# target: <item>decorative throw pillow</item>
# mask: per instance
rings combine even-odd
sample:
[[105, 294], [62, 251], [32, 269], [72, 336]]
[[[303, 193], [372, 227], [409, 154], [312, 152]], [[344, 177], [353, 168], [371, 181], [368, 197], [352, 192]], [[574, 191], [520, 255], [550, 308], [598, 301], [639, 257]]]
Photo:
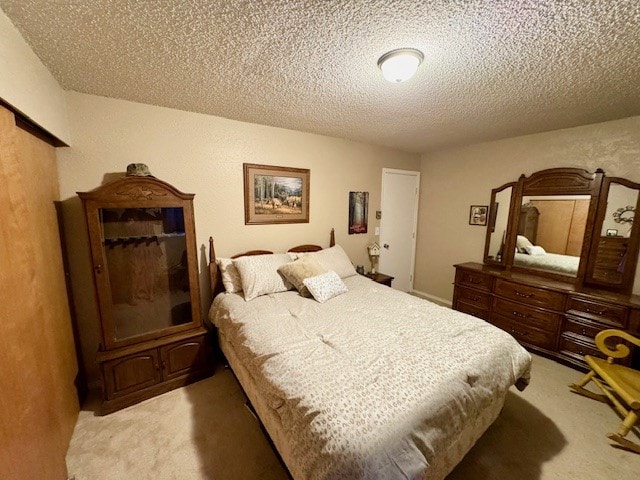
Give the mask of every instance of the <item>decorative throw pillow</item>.
[[310, 256], [306, 255], [293, 262], [283, 265], [278, 268], [278, 272], [282, 274], [299, 292], [304, 297], [312, 297], [308, 289], [303, 282], [305, 279], [319, 275], [327, 271], [323, 268], [317, 260]]
[[259, 296], [273, 293], [282, 292], [291, 289], [292, 285], [277, 271], [279, 267], [291, 261], [291, 257], [287, 254], [267, 254], [265, 255], [246, 256], [233, 260], [233, 264], [237, 269], [241, 278], [241, 282], [245, 300], [248, 301]]
[[344, 251], [340, 245], [334, 245], [336, 246], [315, 252], [305, 254], [303, 258], [308, 257], [312, 257], [327, 271], [334, 271], [338, 274], [340, 278], [344, 278], [357, 275], [356, 271], [348, 256]]
[[222, 282], [226, 292], [229, 293], [237, 293], [242, 291], [242, 286], [240, 274], [234, 265], [232, 259], [226, 258], [218, 258], [216, 261], [221, 274]]
[[347, 293], [347, 287], [342, 281], [337, 273], [333, 271], [328, 272], [314, 277], [307, 278], [303, 282], [315, 300], [320, 303], [324, 303], [328, 300], [343, 293]]
[[526, 253], [530, 255], [535, 256], [546, 255], [547, 252], [545, 251], [543, 247], [539, 246], [529, 245], [531, 246], [525, 246], [524, 248]]
[[533, 246], [533, 245], [525, 236], [521, 235], [517, 235], [516, 246], [518, 252], [521, 253], [526, 253], [525, 247], [528, 246]]

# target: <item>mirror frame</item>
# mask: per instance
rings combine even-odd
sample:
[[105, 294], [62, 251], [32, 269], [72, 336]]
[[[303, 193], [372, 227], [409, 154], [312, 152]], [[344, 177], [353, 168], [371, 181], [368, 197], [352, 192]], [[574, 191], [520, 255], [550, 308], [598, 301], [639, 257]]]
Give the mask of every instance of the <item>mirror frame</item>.
[[604, 289], [618, 291], [627, 294], [631, 292], [635, 278], [636, 269], [638, 258], [638, 252], [640, 245], [640, 227], [639, 222], [633, 222], [629, 237], [629, 243], [627, 249], [627, 256], [622, 274], [621, 281], [613, 284], [600, 280], [594, 277], [594, 270], [596, 266], [600, 239], [602, 235], [602, 229], [607, 209], [608, 197], [611, 184], [619, 184], [638, 191], [634, 217], [640, 209], [640, 183], [633, 182], [625, 178], [617, 177], [607, 177], [603, 181], [598, 209], [595, 218], [590, 252], [586, 264], [586, 272], [584, 278], [584, 284]]
[[[554, 168], [534, 172], [528, 177], [523, 174], [516, 183], [512, 196], [505, 245], [506, 250], [501, 263], [488, 258], [489, 241], [494, 218], [496, 214], [494, 207], [495, 194], [513, 183], [504, 185], [492, 191], [492, 198], [489, 215], [490, 221], [487, 226], [487, 234], [485, 244], [485, 254], [484, 263], [491, 265], [498, 265], [515, 272], [527, 273], [582, 285], [585, 277], [589, 254], [592, 250], [594, 227], [600, 203], [600, 194], [604, 173], [602, 169], [598, 169], [593, 173], [583, 169], [573, 168]], [[533, 196], [536, 195], [587, 195], [591, 196], [583, 240], [578, 271], [575, 277], [545, 270], [522, 267], [514, 265], [517, 231], [521, 205], [523, 196]]]
[[500, 261], [490, 257], [489, 255], [491, 240], [491, 236], [496, 223], [497, 212], [495, 206], [495, 201], [497, 194], [505, 190], [510, 187], [512, 188], [507, 224], [507, 229], [505, 239], [505, 250], [510, 241], [510, 234], [511, 228], [509, 228], [511, 218], [513, 218], [513, 211], [514, 199], [516, 191], [517, 182], [510, 182], [492, 190], [487, 228], [485, 241], [484, 258], [484, 264], [506, 266], [506, 257], [504, 253]]

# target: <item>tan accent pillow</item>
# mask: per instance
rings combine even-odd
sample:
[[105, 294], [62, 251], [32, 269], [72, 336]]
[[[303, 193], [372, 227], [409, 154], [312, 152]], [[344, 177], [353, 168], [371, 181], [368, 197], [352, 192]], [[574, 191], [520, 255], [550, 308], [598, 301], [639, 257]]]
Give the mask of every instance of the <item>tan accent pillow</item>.
[[308, 289], [304, 284], [305, 279], [325, 273], [327, 270], [322, 267], [318, 261], [311, 256], [306, 255], [293, 262], [283, 265], [278, 268], [278, 272], [280, 273], [297, 289], [301, 296], [306, 297], [311, 297], [311, 294]]

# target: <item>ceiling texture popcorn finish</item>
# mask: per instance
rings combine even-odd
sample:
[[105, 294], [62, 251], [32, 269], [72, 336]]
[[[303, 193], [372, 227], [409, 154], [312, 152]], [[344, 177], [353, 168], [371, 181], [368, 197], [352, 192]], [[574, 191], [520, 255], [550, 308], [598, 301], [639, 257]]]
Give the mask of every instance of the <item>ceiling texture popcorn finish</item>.
[[[0, 0], [1, 7], [64, 89], [219, 116], [244, 121], [335, 136], [417, 152], [640, 115], [640, 3], [636, 0], [482, 0], [289, 0], [149, 1], [127, 0]], [[425, 58], [416, 75], [404, 84], [386, 82], [376, 64], [381, 55], [396, 48], [417, 48]]]

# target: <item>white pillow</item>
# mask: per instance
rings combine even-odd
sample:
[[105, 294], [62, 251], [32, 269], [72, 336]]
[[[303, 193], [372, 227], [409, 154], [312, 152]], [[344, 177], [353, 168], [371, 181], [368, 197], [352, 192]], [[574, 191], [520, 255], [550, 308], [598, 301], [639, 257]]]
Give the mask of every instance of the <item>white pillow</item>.
[[291, 257], [287, 254], [266, 254], [264, 255], [245, 256], [233, 260], [233, 263], [239, 273], [244, 294], [245, 301], [248, 301], [259, 296], [274, 293], [286, 291], [294, 287], [277, 271], [279, 267], [291, 261]]
[[234, 265], [232, 259], [226, 258], [218, 258], [216, 262], [221, 273], [222, 282], [227, 293], [237, 293], [242, 291], [241, 277], [237, 269]]
[[324, 303], [328, 300], [343, 293], [347, 292], [347, 287], [342, 281], [337, 273], [333, 271], [329, 271], [329, 272], [302, 280], [303, 282], [315, 300], [316, 300], [320, 303]]
[[531, 246], [525, 246], [524, 248], [527, 254], [534, 256], [546, 255], [547, 252], [545, 251], [543, 247], [539, 246], [529, 245]]
[[305, 254], [313, 257], [325, 270], [336, 272], [340, 278], [344, 278], [357, 275], [356, 271], [348, 256], [344, 251], [341, 246], [337, 245], [333, 247]]
[[525, 236], [521, 235], [517, 235], [516, 245], [517, 251], [521, 253], [525, 253], [526, 251], [525, 247], [528, 246], [533, 246], [533, 245]]

